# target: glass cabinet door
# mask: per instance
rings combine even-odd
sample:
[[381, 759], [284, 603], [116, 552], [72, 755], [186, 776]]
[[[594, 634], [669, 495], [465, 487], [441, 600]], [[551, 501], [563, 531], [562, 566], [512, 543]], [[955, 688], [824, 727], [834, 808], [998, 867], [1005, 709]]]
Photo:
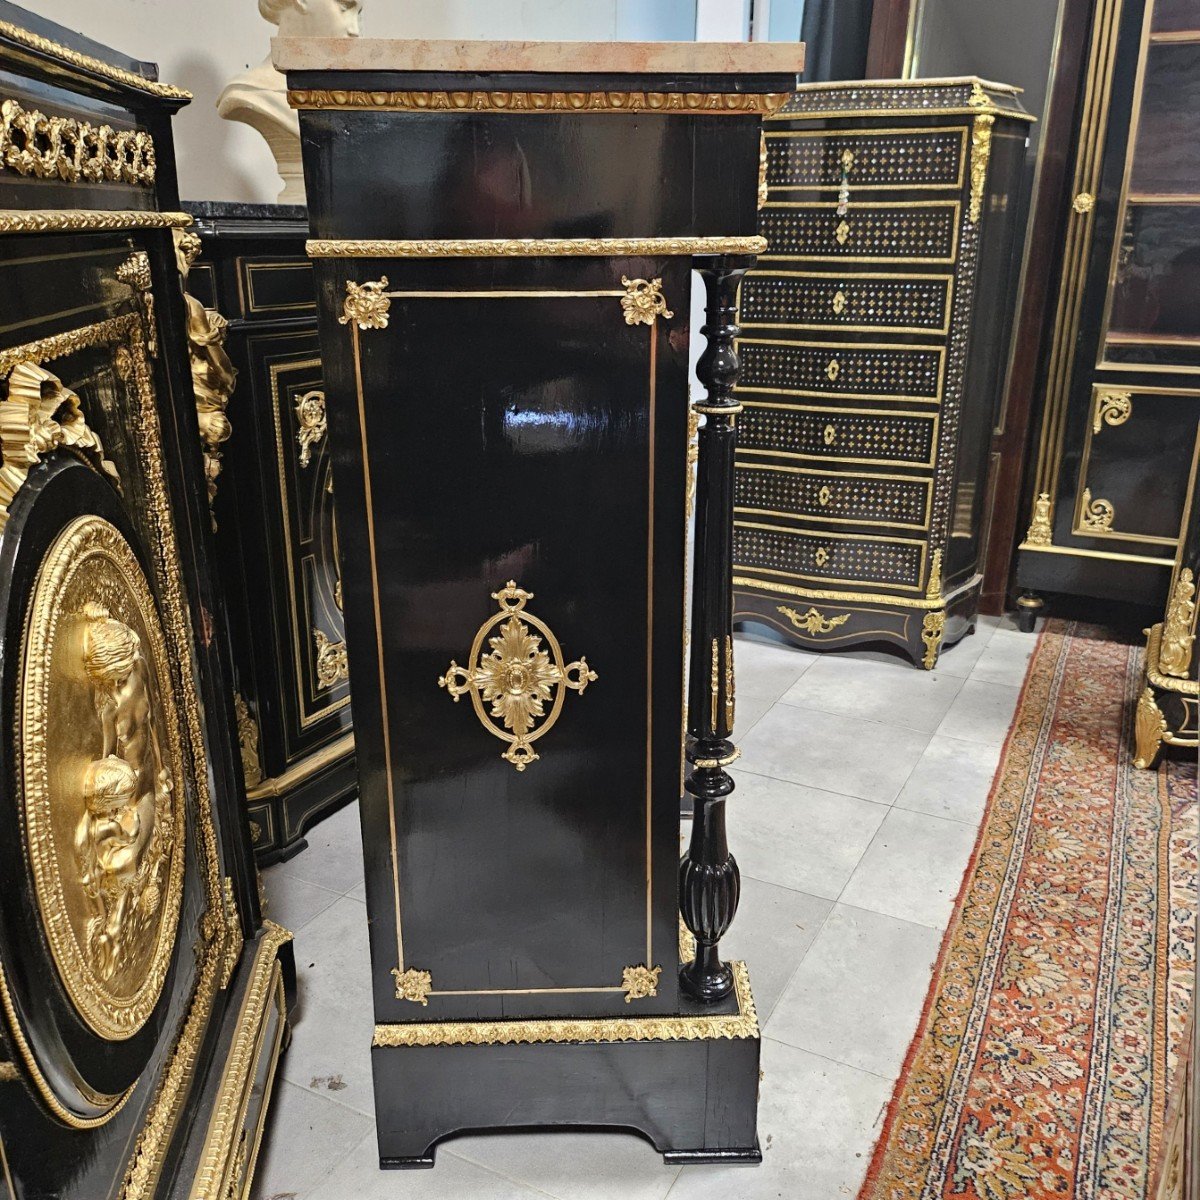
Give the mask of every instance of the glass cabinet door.
[[1137, 72], [1124, 186], [1120, 200], [1101, 347], [1101, 363], [1142, 364], [1165, 367], [1194, 365], [1200, 345], [1200, 141], [1195, 135], [1200, 125], [1200, 0], [1151, 0], [1143, 27]]

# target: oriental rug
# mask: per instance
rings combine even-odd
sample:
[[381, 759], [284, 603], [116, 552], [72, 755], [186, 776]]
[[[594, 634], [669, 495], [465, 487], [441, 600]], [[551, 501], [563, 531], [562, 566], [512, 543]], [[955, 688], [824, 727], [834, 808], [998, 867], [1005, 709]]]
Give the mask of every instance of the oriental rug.
[[917, 1034], [901, 1071], [859, 1200], [1018, 1200], [1026, 1197], [1085, 1200], [1142, 1200], [1163, 1133], [1169, 1093], [1193, 984], [1196, 866], [1196, 774], [1193, 762], [1167, 762], [1154, 772], [1133, 767], [1132, 724], [1142, 651], [1095, 627], [1050, 622], [1034, 653], [976, 843], [939, 956]]

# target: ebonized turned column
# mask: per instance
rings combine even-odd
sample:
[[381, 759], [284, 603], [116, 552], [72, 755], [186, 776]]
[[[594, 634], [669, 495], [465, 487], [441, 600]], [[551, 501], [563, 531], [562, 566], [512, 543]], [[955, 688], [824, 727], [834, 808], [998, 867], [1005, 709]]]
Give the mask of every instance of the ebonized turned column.
[[697, 941], [695, 958], [681, 967], [681, 985], [689, 995], [706, 1003], [722, 999], [734, 989], [732, 970], [719, 959], [718, 943], [733, 921], [740, 895], [740, 875], [726, 839], [725, 801], [736, 785], [726, 769], [740, 756], [732, 738], [735, 713], [735, 672], [732, 633], [732, 544], [733, 488], [736, 417], [742, 406], [733, 396], [738, 374], [736, 302], [740, 278], [754, 265], [754, 257], [721, 257], [694, 260], [706, 287], [706, 322], [701, 331], [708, 343], [697, 364], [697, 376], [708, 391], [706, 400], [692, 407], [706, 419], [699, 431], [687, 760], [692, 768], [684, 787], [693, 796], [694, 812], [690, 846], [680, 865], [680, 909], [685, 924]]

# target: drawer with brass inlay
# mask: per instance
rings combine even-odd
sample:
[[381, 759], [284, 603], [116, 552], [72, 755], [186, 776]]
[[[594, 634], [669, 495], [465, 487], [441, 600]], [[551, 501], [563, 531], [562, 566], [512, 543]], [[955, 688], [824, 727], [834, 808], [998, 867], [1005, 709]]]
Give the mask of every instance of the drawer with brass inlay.
[[763, 271], [746, 276], [740, 291], [740, 324], [745, 328], [763, 328], [864, 331], [945, 335], [949, 328], [953, 282], [952, 275], [890, 275], [870, 273], [849, 274], [793, 271]]
[[767, 181], [770, 188], [785, 191], [837, 189], [845, 179], [852, 193], [858, 189], [958, 189], [962, 187], [965, 158], [966, 126], [947, 128], [904, 128], [845, 131], [771, 129], [767, 133]]
[[734, 519], [734, 574], [747, 570], [775, 576], [830, 582], [852, 581], [905, 589], [920, 589], [927, 547], [923, 540], [850, 534], [836, 534], [789, 528], [767, 523]]
[[939, 420], [935, 413], [844, 408], [840, 409], [743, 399], [745, 408], [738, 425], [738, 448], [743, 455], [769, 455], [790, 458], [818, 458], [833, 461], [882, 464], [893, 463], [930, 467], [935, 463]]
[[894, 344], [783, 341], [761, 338], [742, 338], [738, 342], [741, 364], [740, 388], [783, 394], [839, 396], [860, 399], [893, 399], [937, 403], [941, 398], [945, 359], [945, 348]]
[[768, 239], [768, 251], [759, 258], [765, 262], [794, 258], [816, 261], [900, 262], [952, 264], [957, 257], [960, 204], [958, 200], [853, 203], [845, 215], [839, 215], [836, 202], [778, 201], [770, 200], [760, 213], [760, 232]]
[[903, 476], [829, 471], [738, 459], [735, 477], [735, 508], [739, 514], [794, 516], [811, 520], [921, 530], [928, 528], [933, 479]]

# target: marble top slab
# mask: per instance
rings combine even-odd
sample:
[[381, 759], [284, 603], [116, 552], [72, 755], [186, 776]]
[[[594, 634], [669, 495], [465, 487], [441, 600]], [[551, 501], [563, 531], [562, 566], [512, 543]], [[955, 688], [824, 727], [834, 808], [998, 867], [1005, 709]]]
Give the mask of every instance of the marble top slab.
[[311, 71], [469, 73], [632, 74], [800, 74], [804, 64], [803, 43], [689, 42], [578, 42], [464, 40], [276, 38], [272, 42], [273, 63], [280, 71]]

